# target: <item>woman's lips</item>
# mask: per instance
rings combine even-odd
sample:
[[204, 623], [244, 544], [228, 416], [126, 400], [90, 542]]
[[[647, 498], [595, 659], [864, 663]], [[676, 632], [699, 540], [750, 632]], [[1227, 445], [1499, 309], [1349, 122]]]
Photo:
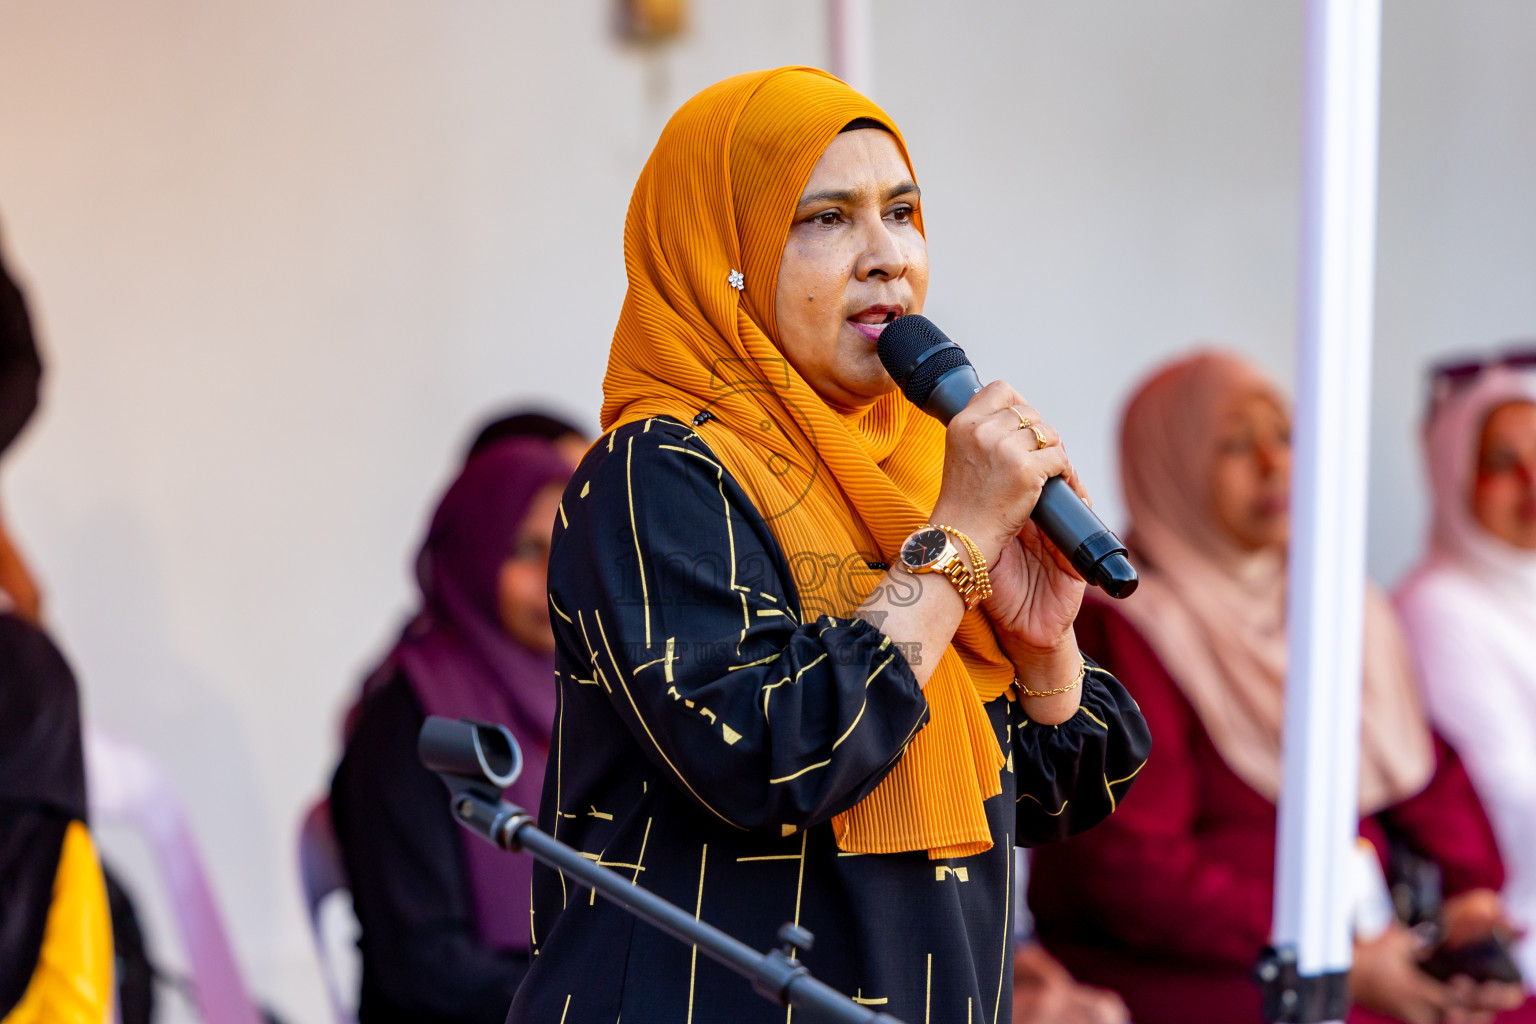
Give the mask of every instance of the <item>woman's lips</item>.
[[846, 320], [849, 324], [871, 341], [877, 341], [886, 326], [904, 313], [903, 307], [895, 305], [878, 305], [869, 307]]
[[1289, 510], [1289, 499], [1287, 494], [1269, 496], [1259, 499], [1254, 506], [1256, 512], [1263, 517], [1270, 518], [1287, 514]]
[[884, 323], [865, 323], [850, 319], [847, 323], [871, 341], [877, 341], [888, 324]]

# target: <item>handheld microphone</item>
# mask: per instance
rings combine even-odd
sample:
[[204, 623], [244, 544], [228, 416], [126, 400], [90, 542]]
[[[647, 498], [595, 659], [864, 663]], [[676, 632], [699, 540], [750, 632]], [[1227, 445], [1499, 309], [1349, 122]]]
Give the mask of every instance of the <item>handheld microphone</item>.
[[[924, 316], [911, 314], [899, 317], [883, 330], [876, 346], [883, 365], [910, 402], [947, 424], [983, 386], [965, 352]], [[1080, 575], [1116, 599], [1128, 597], [1140, 582], [1123, 543], [1103, 524], [1061, 477], [1048, 479], [1030, 516], [1050, 541], [1067, 556]]]

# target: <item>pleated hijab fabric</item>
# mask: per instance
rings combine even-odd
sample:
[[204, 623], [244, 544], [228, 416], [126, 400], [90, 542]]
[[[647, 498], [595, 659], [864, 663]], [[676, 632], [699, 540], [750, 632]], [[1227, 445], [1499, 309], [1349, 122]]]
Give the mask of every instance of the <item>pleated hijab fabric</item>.
[[[816, 69], [791, 67], [740, 75], [715, 84], [688, 101], [667, 124], [635, 187], [626, 223], [624, 249], [629, 288], [614, 338], [604, 388], [603, 429], [658, 415], [688, 422], [707, 411], [697, 430], [751, 497], [788, 558], [801, 593], [801, 618], [850, 616], [881, 579], [863, 560], [894, 562], [905, 537], [924, 523], [938, 496], [943, 462], [944, 428], [893, 391], [857, 413], [845, 413], [825, 403], [781, 354], [774, 315], [777, 274], [799, 196], [828, 143], [852, 120], [868, 117], [889, 128], [906, 156], [905, 142], [884, 110], [840, 81]], [[837, 842], [844, 851], [877, 854], [925, 850], [934, 858], [975, 854], [993, 844], [982, 801], [998, 794], [1004, 759], [982, 705], [1009, 691], [1014, 673], [982, 613], [969, 611], [925, 688], [931, 717], [893, 769], [868, 797], [832, 821]]]

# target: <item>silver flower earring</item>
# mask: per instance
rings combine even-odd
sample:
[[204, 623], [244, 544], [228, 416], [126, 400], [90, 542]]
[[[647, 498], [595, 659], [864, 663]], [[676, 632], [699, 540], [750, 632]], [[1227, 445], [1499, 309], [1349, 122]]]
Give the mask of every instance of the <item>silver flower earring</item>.
[[729, 285], [739, 291], [744, 290], [744, 285], [745, 281], [744, 276], [739, 270], [731, 269], [728, 279]]

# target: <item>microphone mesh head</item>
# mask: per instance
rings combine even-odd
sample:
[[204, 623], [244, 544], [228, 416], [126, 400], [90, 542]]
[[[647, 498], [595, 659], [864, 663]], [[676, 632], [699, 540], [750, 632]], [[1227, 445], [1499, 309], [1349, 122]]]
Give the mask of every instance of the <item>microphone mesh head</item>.
[[945, 375], [959, 366], [969, 365], [969, 360], [963, 351], [957, 346], [942, 349], [926, 359], [914, 370], [903, 388], [904, 395], [919, 408], [925, 407], [934, 389]]
[[[948, 337], [927, 318], [915, 313], [898, 318], [884, 329], [877, 343], [877, 352], [886, 370], [902, 389], [905, 397], [919, 407], [925, 406], [934, 388], [943, 376], [957, 367], [969, 362], [963, 350], [953, 344]], [[933, 353], [914, 368], [913, 363], [925, 352], [946, 343], [950, 346]]]

